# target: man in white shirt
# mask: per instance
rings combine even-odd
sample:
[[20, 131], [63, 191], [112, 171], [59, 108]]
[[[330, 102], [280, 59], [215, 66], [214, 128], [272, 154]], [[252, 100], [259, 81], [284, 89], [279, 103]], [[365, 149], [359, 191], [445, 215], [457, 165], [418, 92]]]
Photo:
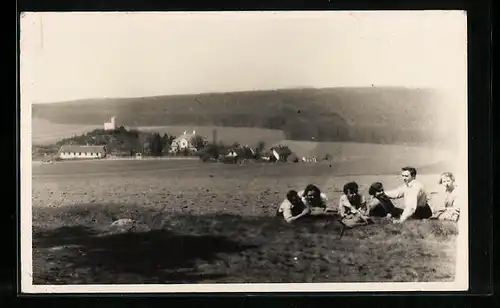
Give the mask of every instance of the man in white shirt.
[[417, 172], [415, 168], [411, 167], [405, 167], [401, 169], [401, 174], [404, 184], [401, 186], [393, 190], [387, 191], [385, 193], [389, 198], [394, 199], [404, 198], [404, 209], [399, 220], [394, 220], [395, 223], [401, 223], [405, 221], [409, 218], [422, 219], [426, 219], [432, 217], [432, 211], [428, 203], [428, 195], [423, 184], [416, 179]]

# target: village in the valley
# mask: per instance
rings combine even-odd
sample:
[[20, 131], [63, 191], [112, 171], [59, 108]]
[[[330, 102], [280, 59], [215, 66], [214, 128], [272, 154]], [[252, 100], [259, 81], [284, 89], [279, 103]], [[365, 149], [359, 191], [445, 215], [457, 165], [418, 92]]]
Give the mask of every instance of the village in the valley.
[[[50, 151], [43, 153], [42, 163], [51, 163], [58, 161], [100, 159], [125, 159], [170, 158], [174, 157], [181, 158], [198, 158], [204, 161], [216, 161], [228, 163], [241, 163], [249, 161], [276, 162], [291, 162], [295, 163], [302, 162], [313, 163], [318, 161], [318, 157], [312, 156], [308, 157], [304, 156], [300, 157], [288, 146], [277, 144], [267, 147], [265, 143], [261, 142], [254, 147], [244, 144], [235, 143], [226, 146], [217, 141], [217, 129], [213, 129], [210, 142], [207, 137], [196, 133], [196, 130], [189, 131], [185, 130], [180, 136], [169, 136], [165, 133], [164, 138], [159, 136], [159, 133], [150, 133], [151, 137], [140, 146], [141, 150], [131, 149], [113, 149], [107, 143], [113, 142], [112, 138], [107, 140], [102, 136], [112, 136], [113, 132], [122, 132], [136, 134], [140, 133], [138, 129], [124, 127], [117, 124], [117, 118], [113, 116], [109, 121], [104, 123], [103, 129], [88, 133], [79, 137], [89, 137], [91, 142], [79, 143], [77, 137], [63, 139], [55, 152], [54, 148]], [[160, 137], [162, 144], [155, 154], [153, 149], [156, 136]], [[323, 159], [327, 160], [331, 157], [327, 154]], [[41, 154], [35, 150], [33, 154]]]

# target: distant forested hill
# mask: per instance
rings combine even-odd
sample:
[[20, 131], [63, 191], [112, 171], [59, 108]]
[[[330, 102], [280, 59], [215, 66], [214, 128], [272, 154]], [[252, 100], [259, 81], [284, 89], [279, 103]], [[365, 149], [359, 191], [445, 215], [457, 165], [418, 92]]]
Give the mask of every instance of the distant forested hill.
[[94, 99], [48, 104], [33, 104], [32, 116], [61, 124], [100, 125], [112, 116], [116, 116], [119, 125], [134, 126], [190, 125], [209, 126], [255, 127], [283, 130], [287, 139], [296, 140], [373, 142], [378, 143], [422, 143], [427, 144], [439, 142], [447, 138], [445, 132], [436, 132], [434, 128], [442, 113], [439, 102], [433, 92], [429, 90], [400, 88], [371, 88], [284, 89], [278, 90], [165, 96], [119, 99]]

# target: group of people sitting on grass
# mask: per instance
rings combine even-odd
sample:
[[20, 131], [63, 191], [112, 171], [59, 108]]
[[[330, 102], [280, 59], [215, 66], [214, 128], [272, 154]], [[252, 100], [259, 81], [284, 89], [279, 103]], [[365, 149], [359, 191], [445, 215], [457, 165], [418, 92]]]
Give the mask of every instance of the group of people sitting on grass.
[[[412, 167], [403, 167], [401, 171], [403, 185], [392, 190], [385, 190], [382, 182], [374, 182], [367, 191], [370, 197], [367, 201], [359, 191], [359, 185], [355, 182], [349, 182], [345, 184], [337, 206], [329, 205], [327, 196], [316, 186], [310, 183], [303, 191], [290, 190], [287, 194], [285, 199], [280, 205], [276, 214], [283, 217], [287, 223], [291, 223], [305, 217], [314, 215], [318, 213], [327, 213], [336, 212], [340, 217], [340, 221], [348, 225], [366, 224], [372, 222], [372, 217], [381, 217], [390, 219], [395, 223], [402, 223], [409, 219], [433, 219], [455, 221], [459, 220], [461, 203], [459, 191], [453, 173], [445, 172], [440, 176], [439, 183], [443, 188], [443, 198], [439, 202], [439, 198], [432, 198], [427, 192], [424, 185], [416, 179], [418, 171]], [[397, 207], [392, 203], [393, 199], [403, 199], [404, 209]]]

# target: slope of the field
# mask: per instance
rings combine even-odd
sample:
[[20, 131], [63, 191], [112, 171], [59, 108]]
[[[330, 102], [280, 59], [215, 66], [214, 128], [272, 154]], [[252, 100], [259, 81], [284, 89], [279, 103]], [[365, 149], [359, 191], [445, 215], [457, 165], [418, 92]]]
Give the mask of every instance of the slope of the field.
[[[340, 238], [340, 226], [333, 215], [289, 225], [274, 216], [288, 189], [299, 189], [310, 183], [316, 183], [329, 198], [332, 206], [336, 205], [346, 181], [356, 181], [360, 186], [360, 192], [366, 196], [369, 184], [379, 180], [389, 189], [401, 184], [396, 172], [388, 175], [381, 174], [389, 165], [364, 165], [365, 175], [338, 175], [350, 170], [348, 163], [316, 164], [277, 164], [247, 165], [205, 164], [199, 161], [103, 161], [64, 163], [34, 166], [32, 202], [33, 234], [33, 280], [35, 284], [79, 284], [196, 283], [235, 283], [264, 282], [298, 283], [329, 282], [441, 282], [454, 280], [458, 230], [456, 224], [437, 221], [409, 221], [404, 224], [394, 224], [382, 220], [366, 227], [349, 230]], [[418, 176], [430, 193], [439, 191], [438, 174], [422, 174]], [[113, 228], [110, 223], [121, 218], [131, 218], [137, 222], [134, 229], [124, 232]]]
[[33, 117], [49, 120], [54, 123], [90, 125], [101, 125], [112, 116], [116, 116], [120, 125], [131, 126], [184, 126], [188, 125], [213, 126], [256, 127], [283, 130], [288, 139], [300, 140], [343, 141], [343, 140], [392, 143], [396, 141], [410, 141], [428, 142], [437, 135], [436, 128], [442, 107], [435, 92], [428, 90], [400, 88], [372, 88], [286, 89], [282, 90], [182, 95], [118, 99], [95, 99], [49, 104], [33, 104]]

